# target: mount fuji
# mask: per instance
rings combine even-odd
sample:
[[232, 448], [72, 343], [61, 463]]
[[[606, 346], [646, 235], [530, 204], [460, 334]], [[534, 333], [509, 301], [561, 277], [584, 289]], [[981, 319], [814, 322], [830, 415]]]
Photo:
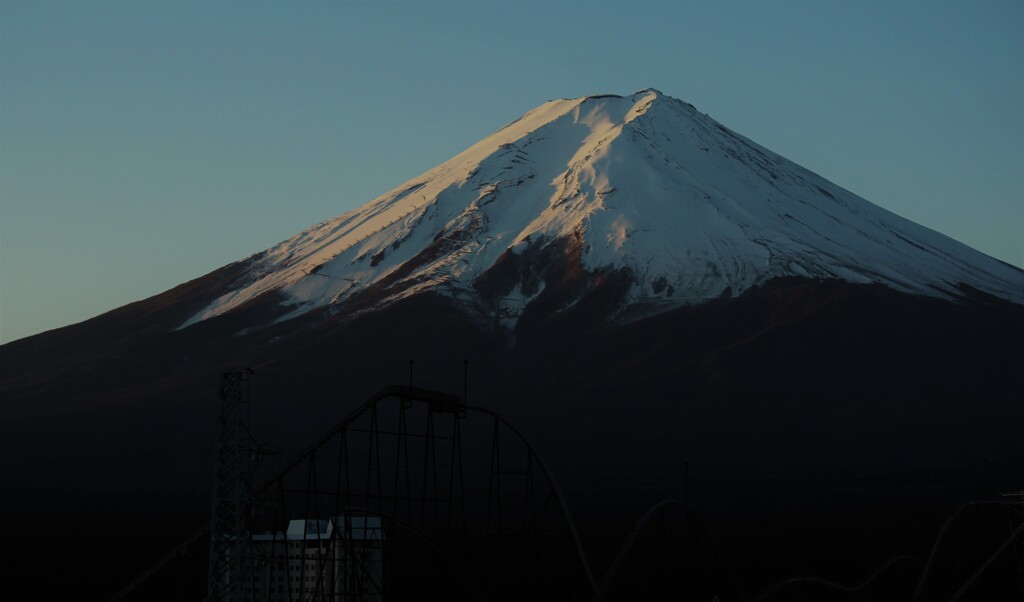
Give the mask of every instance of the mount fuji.
[[[161, 463], [176, 455], [205, 466], [210, 456], [183, 442], [215, 423], [209, 398], [219, 372], [239, 365], [277, 373], [333, 375], [356, 397], [384, 382], [405, 381], [412, 358], [421, 382], [461, 388], [464, 359], [473, 361], [473, 383], [512, 415], [587, 415], [591, 430], [615, 430], [619, 423], [600, 423], [592, 407], [619, 407], [622, 388], [696, 400], [741, 400], [784, 413], [797, 402], [820, 408], [840, 400], [890, 404], [1017, 400], [1024, 385], [1020, 340], [1024, 340], [1024, 272], [883, 209], [739, 135], [683, 102], [649, 88], [628, 96], [602, 95], [546, 102], [449, 160], [355, 210], [311, 227], [278, 245], [144, 300], [80, 323], [0, 346], [0, 383], [8, 411], [0, 423], [9, 473], [31, 480], [46, 477], [22, 455], [37, 453], [41, 429], [80, 438], [82, 420], [118, 441], [126, 427]], [[526, 383], [548, 392], [512, 402], [509, 391]], [[303, 419], [285, 404], [275, 408], [284, 424]], [[650, 421], [664, 421], [652, 406]]]
[[240, 263], [236, 282], [178, 326], [183, 328], [230, 312], [271, 294], [283, 308], [273, 321], [283, 321], [311, 311], [371, 311], [425, 291], [441, 294], [473, 314], [513, 332], [520, 319], [542, 308], [545, 313], [566, 311], [601, 289], [614, 289], [606, 318], [622, 322], [737, 294], [783, 276], [880, 284], [900, 292], [949, 299], [961, 299], [968, 289], [1024, 304], [1024, 272], [878, 207], [737, 134], [687, 104], [650, 89], [625, 97], [606, 95], [548, 101], [448, 161], [355, 210], [316, 225]]
[[[14, 521], [11, 567], [31, 549], [44, 558], [55, 539], [74, 547], [78, 574], [106, 593], [122, 586], [136, 548], [111, 534], [145, 533], [146, 541], [171, 547], [181, 536], [167, 526], [207, 515], [218, 421], [218, 381], [222, 372], [249, 366], [254, 435], [290, 457], [381, 387], [398, 382], [458, 393], [520, 425], [558, 474], [578, 512], [592, 512], [594, 537], [627, 530], [631, 519], [657, 499], [677, 497], [679, 477], [689, 465], [697, 498], [735, 528], [735, 549], [746, 549], [750, 512], [767, 551], [778, 542], [811, 550], [788, 530], [794, 507], [821, 513], [819, 551], [847, 549], [826, 538], [842, 520], [822, 509], [902, 504], [916, 509], [881, 533], [869, 517], [851, 524], [848, 544], [875, 554], [917, 521], [917, 499], [936, 505], [975, 497], [981, 466], [994, 491], [1017, 490], [1024, 459], [1019, 427], [1024, 421], [1024, 272], [882, 209], [728, 129], [688, 104], [645, 89], [630, 96], [595, 96], [546, 102], [455, 157], [351, 212], [316, 225], [277, 245], [149, 298], [83, 322], [0, 345], [0, 471], [7, 487], [5, 514], [39, 519]], [[99, 540], [123, 557], [120, 566], [90, 547]], [[827, 562], [846, 567], [850, 559], [832, 555]]]

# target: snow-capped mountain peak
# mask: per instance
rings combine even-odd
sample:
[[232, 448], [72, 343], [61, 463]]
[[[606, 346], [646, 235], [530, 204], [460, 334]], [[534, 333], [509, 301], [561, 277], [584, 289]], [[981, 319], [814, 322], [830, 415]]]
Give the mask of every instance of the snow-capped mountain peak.
[[265, 293], [276, 290], [290, 301], [284, 320], [323, 306], [342, 307], [370, 291], [377, 306], [429, 289], [496, 316], [509, 328], [555, 277], [542, 264], [556, 257], [578, 280], [572, 294], [559, 296], [556, 308], [572, 305], [603, 274], [616, 273], [625, 283], [619, 311], [655, 312], [733, 294], [781, 276], [841, 279], [857, 283], [880, 283], [904, 292], [956, 298], [964, 285], [1024, 304], [1024, 272], [876, 206], [727, 129], [692, 106], [649, 88], [628, 96], [602, 95], [547, 101], [446, 162], [353, 211], [314, 226], [250, 259], [247, 280], [191, 317], [182, 327], [228, 312]]

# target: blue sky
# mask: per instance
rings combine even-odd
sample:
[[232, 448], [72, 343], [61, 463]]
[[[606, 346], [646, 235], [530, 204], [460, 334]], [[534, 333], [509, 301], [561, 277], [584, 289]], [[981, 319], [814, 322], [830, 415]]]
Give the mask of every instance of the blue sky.
[[695, 105], [718, 121], [869, 200], [1017, 266], [1024, 266], [1024, 5], [1020, 2], [777, 1], [773, 2], [233, 2], [0, 2], [0, 342], [85, 319], [163, 290], [261, 250], [323, 219], [345, 212], [425, 171], [547, 99], [599, 93], [626, 94], [650, 86]]

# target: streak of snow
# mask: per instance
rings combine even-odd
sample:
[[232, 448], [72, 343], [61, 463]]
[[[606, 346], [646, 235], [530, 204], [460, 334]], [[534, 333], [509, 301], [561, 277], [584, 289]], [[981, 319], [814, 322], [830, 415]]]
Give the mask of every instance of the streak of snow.
[[[606, 96], [548, 101], [444, 163], [355, 210], [316, 225], [271, 248], [255, 261], [247, 284], [216, 299], [184, 323], [182, 327], [228, 312], [267, 291], [281, 290], [293, 303], [284, 320], [321, 306], [338, 304], [391, 276], [389, 301], [430, 289], [456, 296], [472, 291], [472, 283], [505, 252], [520, 253], [531, 243], [582, 234], [583, 264], [588, 269], [627, 267], [637, 276], [628, 300], [665, 309], [718, 297], [729, 288], [734, 294], [775, 277], [789, 275], [881, 283], [904, 292], [956, 298], [960, 283], [1024, 304], [1024, 272], [874, 205], [733, 132], [691, 106], [650, 89], [626, 97]], [[532, 299], [517, 289], [504, 302], [502, 322], [511, 326]]]

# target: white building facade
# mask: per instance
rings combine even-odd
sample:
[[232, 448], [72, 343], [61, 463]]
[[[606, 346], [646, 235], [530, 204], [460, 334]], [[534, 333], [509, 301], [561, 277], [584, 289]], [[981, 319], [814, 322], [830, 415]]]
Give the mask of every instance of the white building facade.
[[382, 589], [383, 565], [382, 550], [384, 537], [380, 518], [371, 516], [341, 516], [334, 519], [291, 519], [285, 532], [253, 534], [249, 553], [241, 568], [243, 587], [235, 594], [247, 601], [272, 602], [317, 601], [359, 601], [380, 602], [383, 597]]

